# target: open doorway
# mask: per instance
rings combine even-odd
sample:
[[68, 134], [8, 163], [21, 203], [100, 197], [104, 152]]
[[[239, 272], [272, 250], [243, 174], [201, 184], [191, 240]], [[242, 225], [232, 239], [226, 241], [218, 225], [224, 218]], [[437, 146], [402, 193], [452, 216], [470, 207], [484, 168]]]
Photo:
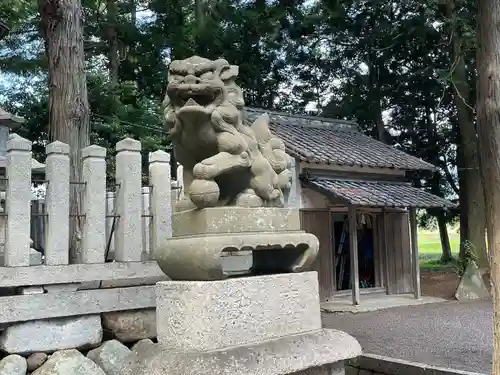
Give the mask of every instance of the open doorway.
[[[360, 288], [371, 288], [375, 287], [374, 241], [373, 219], [370, 215], [358, 214], [357, 220], [358, 258], [359, 278]], [[332, 214], [332, 223], [335, 242], [333, 247], [335, 255], [336, 279], [337, 290], [347, 290], [352, 289], [351, 280], [349, 235], [348, 218], [346, 214]]]

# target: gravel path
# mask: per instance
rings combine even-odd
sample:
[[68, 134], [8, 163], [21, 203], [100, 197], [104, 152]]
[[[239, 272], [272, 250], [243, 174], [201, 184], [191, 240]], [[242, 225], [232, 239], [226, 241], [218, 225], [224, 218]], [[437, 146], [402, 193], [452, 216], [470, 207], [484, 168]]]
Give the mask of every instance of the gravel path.
[[354, 314], [323, 314], [323, 325], [328, 328], [334, 328], [345, 331], [353, 335], [361, 344], [364, 352], [457, 369], [491, 374], [492, 339], [492, 301], [481, 301], [461, 302], [451, 301], [441, 303], [395, 308], [374, 312]]

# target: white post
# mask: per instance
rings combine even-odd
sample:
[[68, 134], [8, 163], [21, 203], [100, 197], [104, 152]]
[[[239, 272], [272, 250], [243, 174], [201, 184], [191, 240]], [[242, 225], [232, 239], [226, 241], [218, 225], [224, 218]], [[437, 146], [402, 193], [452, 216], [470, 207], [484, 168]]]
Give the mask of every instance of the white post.
[[[115, 213], [114, 207], [115, 197], [115, 192], [109, 190], [106, 194], [106, 216], [107, 214], [106, 221], [106, 247], [109, 243], [108, 258], [114, 259], [114, 233], [116, 226], [117, 219], [118, 218], [114, 217]], [[113, 228], [113, 222], [115, 222], [115, 228]]]
[[30, 141], [23, 138], [16, 134], [11, 134], [7, 143], [7, 160], [6, 173], [8, 181], [6, 195], [6, 205], [7, 221], [6, 234], [5, 265], [10, 267], [17, 266], [30, 266], [30, 220], [31, 214], [30, 205], [32, 196], [31, 187], [31, 164], [32, 154], [31, 149], [32, 145]]
[[85, 216], [82, 242], [82, 246], [79, 263], [102, 263], [105, 261], [106, 239], [106, 180], [106, 149], [97, 145], [92, 145], [82, 149], [82, 179], [85, 184], [84, 197], [82, 202], [83, 212]]
[[69, 263], [69, 207], [70, 175], [70, 164], [69, 153], [70, 149], [68, 145], [59, 141], [56, 141], [46, 146], [46, 178], [48, 181], [45, 201], [46, 209], [48, 216], [48, 226], [46, 227], [45, 252], [45, 264], [50, 265], [63, 265]]
[[151, 246], [151, 233], [150, 235], [151, 225], [150, 196], [150, 187], [143, 187], [142, 190], [142, 244], [142, 260], [148, 260], [153, 259], [152, 255]]
[[123, 262], [130, 261], [140, 261], [142, 249], [142, 230], [141, 213], [142, 209], [141, 186], [142, 169], [141, 166], [141, 142], [129, 138], [125, 138], [116, 144], [116, 149], [117, 153], [116, 160], [116, 192], [115, 210], [118, 217], [115, 233], [115, 260]]
[[172, 213], [171, 176], [170, 155], [163, 151], [159, 150], [149, 154], [149, 180], [152, 187], [150, 199], [150, 203], [152, 218], [152, 239], [151, 252], [153, 255], [158, 246], [165, 240], [172, 237], [172, 228], [171, 219]]

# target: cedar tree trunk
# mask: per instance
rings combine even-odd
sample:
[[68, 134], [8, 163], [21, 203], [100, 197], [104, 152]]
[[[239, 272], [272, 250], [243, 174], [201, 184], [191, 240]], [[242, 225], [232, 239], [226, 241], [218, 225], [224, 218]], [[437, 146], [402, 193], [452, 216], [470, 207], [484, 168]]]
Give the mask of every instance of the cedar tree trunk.
[[488, 241], [490, 252], [491, 279], [494, 305], [493, 328], [494, 334], [492, 375], [500, 375], [500, 2], [496, 0], [478, 0], [478, 31], [477, 66], [478, 76], [477, 91], [478, 95], [477, 104], [477, 128], [479, 137], [481, 164], [481, 169], [483, 180], [486, 205], [486, 217]]

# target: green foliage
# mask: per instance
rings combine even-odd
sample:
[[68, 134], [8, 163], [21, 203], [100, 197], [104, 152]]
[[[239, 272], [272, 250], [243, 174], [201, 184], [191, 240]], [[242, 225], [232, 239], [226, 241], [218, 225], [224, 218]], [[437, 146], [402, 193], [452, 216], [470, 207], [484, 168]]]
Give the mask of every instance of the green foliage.
[[455, 271], [461, 278], [464, 273], [467, 267], [471, 262], [477, 262], [477, 257], [474, 245], [469, 241], [465, 241], [460, 245], [463, 249], [463, 255], [456, 261], [455, 266]]
[[[451, 58], [450, 30], [459, 31], [469, 73], [469, 86], [474, 88], [475, 30], [475, 2], [471, 0], [456, 1], [457, 7], [453, 14], [447, 13], [440, 0], [387, 2], [304, 0], [285, 1], [195, 0], [115, 0], [117, 14], [111, 18], [104, 0], [83, 0], [85, 43], [91, 119], [92, 141], [105, 146], [112, 157], [116, 141], [128, 135], [143, 141], [144, 156], [148, 151], [169, 147], [163, 128], [159, 108], [165, 92], [168, 62], [176, 58], [185, 58], [195, 53], [214, 59], [222, 57], [240, 66], [239, 84], [244, 88], [247, 105], [303, 113], [312, 109], [318, 114], [357, 121], [366, 134], [377, 136], [377, 124], [385, 124], [383, 140], [438, 166], [439, 172], [431, 178], [414, 177], [418, 185], [434, 194], [453, 198], [458, 192], [456, 175], [458, 134], [456, 110], [453, 101], [453, 62]], [[1, 104], [27, 120], [19, 132], [36, 141], [35, 152], [41, 153], [47, 138], [47, 88], [45, 84], [47, 69], [44, 53], [44, 41], [39, 32], [38, 1], [0, 0], [0, 15], [12, 28], [11, 34], [0, 43], [0, 69], [3, 74]], [[109, 67], [110, 36], [116, 34], [118, 49], [118, 84], [111, 83]], [[430, 223], [438, 211], [429, 211], [420, 216], [421, 224]], [[456, 219], [456, 213], [446, 213], [448, 223]], [[469, 103], [474, 106], [473, 93]]]

